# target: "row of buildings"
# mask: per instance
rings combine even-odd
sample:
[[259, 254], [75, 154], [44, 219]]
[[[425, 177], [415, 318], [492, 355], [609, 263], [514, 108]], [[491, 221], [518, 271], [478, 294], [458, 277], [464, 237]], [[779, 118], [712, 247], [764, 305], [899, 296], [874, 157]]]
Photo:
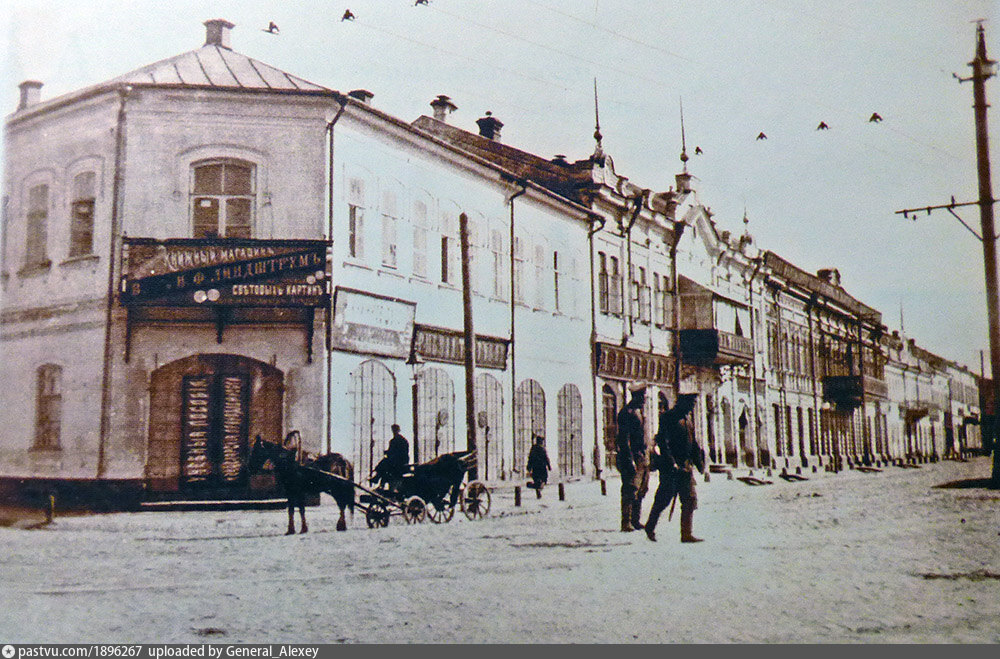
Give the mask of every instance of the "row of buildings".
[[[479, 477], [491, 481], [522, 479], [530, 441], [543, 437], [559, 479], [599, 477], [614, 468], [614, 420], [630, 380], [648, 381], [646, 425], [651, 440], [657, 415], [679, 392], [699, 394], [695, 429], [712, 465], [791, 468], [956, 455], [981, 448], [979, 378], [969, 369], [923, 350], [846, 291], [835, 268], [810, 273], [741, 235], [719, 230], [686, 168], [653, 190], [620, 175], [597, 130], [593, 155], [577, 162], [537, 156], [501, 142], [502, 122], [486, 112], [474, 132], [448, 122], [455, 105], [444, 95], [431, 100], [431, 114], [407, 123], [375, 107], [365, 89], [341, 94], [233, 51], [228, 21], [209, 20], [203, 47], [44, 102], [37, 81], [22, 82], [20, 105], [5, 123], [0, 357], [7, 383], [0, 437], [0, 478], [6, 487], [59, 490], [70, 495], [110, 494], [117, 505], [172, 499], [236, 499], [268, 496], [274, 482], [246, 471], [247, 448], [256, 435], [276, 440], [297, 428], [309, 452], [340, 451], [365, 475], [381, 456], [396, 422], [410, 438], [415, 463], [468, 447], [467, 424], [474, 423]], [[466, 403], [461, 226], [465, 225], [475, 344], [474, 397]]]

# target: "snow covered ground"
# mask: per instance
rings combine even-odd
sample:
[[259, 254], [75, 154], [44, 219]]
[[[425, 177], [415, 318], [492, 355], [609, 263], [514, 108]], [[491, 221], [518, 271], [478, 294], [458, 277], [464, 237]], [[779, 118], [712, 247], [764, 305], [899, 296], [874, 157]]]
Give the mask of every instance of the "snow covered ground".
[[510, 488], [494, 492], [491, 514], [473, 523], [458, 514], [450, 524], [409, 526], [395, 516], [387, 528], [370, 530], [358, 513], [345, 533], [335, 533], [336, 509], [330, 500], [308, 511], [310, 533], [284, 537], [284, 512], [155, 512], [59, 518], [41, 529], [0, 528], [0, 642], [515, 642], [976, 642], [1000, 643], [1000, 492], [977, 489], [936, 489], [936, 483], [989, 476], [989, 460], [978, 458], [967, 463], [945, 462], [914, 469], [887, 468], [883, 473], [808, 474], [809, 481], [752, 487], [714, 473], [711, 483], [700, 483], [695, 532], [707, 541], [691, 546], [678, 543], [678, 516], [660, 523], [658, 543], [650, 543], [642, 532], [618, 532], [617, 480], [609, 480], [607, 497], [593, 481], [567, 484], [564, 503], [551, 486], [538, 501], [530, 489], [517, 509]]

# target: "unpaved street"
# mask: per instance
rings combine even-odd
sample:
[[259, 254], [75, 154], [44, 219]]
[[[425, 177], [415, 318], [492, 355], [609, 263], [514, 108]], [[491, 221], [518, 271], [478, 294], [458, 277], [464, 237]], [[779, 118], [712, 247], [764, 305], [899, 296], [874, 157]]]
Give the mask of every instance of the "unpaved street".
[[677, 543], [677, 516], [658, 530], [659, 542], [651, 544], [641, 532], [623, 534], [617, 530], [617, 480], [609, 480], [607, 497], [593, 481], [567, 484], [565, 502], [558, 501], [555, 487], [548, 488], [540, 502], [527, 490], [522, 507], [514, 508], [511, 489], [494, 491], [492, 512], [485, 520], [470, 522], [459, 514], [450, 524], [409, 526], [395, 516], [387, 528], [370, 531], [357, 513], [346, 533], [335, 533], [336, 509], [329, 500], [309, 511], [310, 533], [284, 537], [284, 512], [159, 512], [59, 518], [41, 529], [0, 528], [4, 558], [0, 573], [0, 639], [4, 642], [529, 642], [1000, 642], [1000, 492], [977, 489], [932, 489], [933, 484], [989, 475], [987, 458], [964, 463], [946, 462], [915, 469], [889, 468], [881, 473], [808, 474], [809, 481], [754, 487], [717, 475], [699, 486], [700, 503], [694, 531], [708, 540], [695, 546]]

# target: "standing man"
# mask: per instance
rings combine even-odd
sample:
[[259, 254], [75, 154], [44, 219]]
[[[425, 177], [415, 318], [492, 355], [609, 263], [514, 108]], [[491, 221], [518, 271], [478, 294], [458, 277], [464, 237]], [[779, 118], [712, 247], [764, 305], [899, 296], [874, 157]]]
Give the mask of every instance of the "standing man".
[[631, 383], [628, 387], [632, 398], [617, 416], [616, 448], [617, 452], [616, 465], [621, 475], [621, 531], [626, 532], [643, 528], [640, 520], [642, 499], [648, 488], [649, 466], [642, 415], [645, 399], [646, 384], [642, 381]]
[[529, 452], [527, 463], [527, 469], [533, 481], [528, 486], [536, 490], [536, 498], [541, 498], [541, 493], [542, 489], [547, 482], [547, 476], [551, 466], [547, 453], [544, 447], [544, 438], [535, 434], [533, 446]]
[[701, 449], [694, 440], [687, 417], [694, 408], [697, 400], [697, 394], [680, 394], [673, 408], [662, 413], [659, 420], [659, 427], [655, 439], [659, 453], [659, 483], [645, 528], [649, 540], [656, 541], [655, 528], [660, 514], [677, 496], [681, 503], [681, 542], [690, 543], [703, 541], [693, 535], [693, 513], [697, 506], [696, 484], [692, 467], [696, 467], [699, 472], [704, 472], [704, 456]]

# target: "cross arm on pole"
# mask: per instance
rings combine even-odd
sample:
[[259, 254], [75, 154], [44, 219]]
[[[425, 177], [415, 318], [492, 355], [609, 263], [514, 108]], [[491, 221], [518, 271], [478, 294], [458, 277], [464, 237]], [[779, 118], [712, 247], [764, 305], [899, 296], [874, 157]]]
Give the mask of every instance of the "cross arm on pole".
[[[904, 218], [916, 220], [917, 213], [926, 212], [929, 216], [932, 211], [944, 209], [954, 216], [959, 222], [979, 240], [982, 241], [983, 237], [968, 224], [957, 214], [954, 211], [955, 208], [967, 206], [978, 206], [981, 202], [968, 202], [956, 203], [952, 197], [952, 202], [948, 204], [935, 205], [917, 208], [910, 208], [897, 211], [894, 214], [901, 214]], [[992, 237], [996, 239], [997, 235]]]

